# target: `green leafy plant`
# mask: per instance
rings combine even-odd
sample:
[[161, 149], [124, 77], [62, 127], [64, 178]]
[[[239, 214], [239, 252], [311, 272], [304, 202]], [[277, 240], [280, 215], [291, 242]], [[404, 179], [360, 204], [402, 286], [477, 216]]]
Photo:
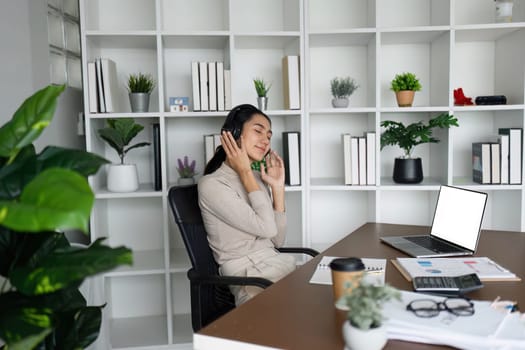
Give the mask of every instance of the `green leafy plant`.
[[268, 83], [263, 80], [264, 79], [258, 78], [254, 78], [256, 79], [253, 79], [254, 84], [258, 97], [266, 97], [271, 87], [271, 83]]
[[88, 306], [78, 288], [86, 277], [132, 262], [131, 250], [123, 247], [111, 248], [102, 244], [103, 239], [98, 239], [86, 248], [72, 247], [64, 235], [63, 230], [75, 229], [87, 233], [90, 213], [94, 200], [94, 195], [87, 181], [87, 177], [96, 173], [107, 160], [85, 151], [49, 146], [37, 154], [32, 143], [51, 122], [56, 106], [56, 101], [65, 86], [48, 86], [26, 99], [7, 123], [0, 128], [0, 344], [5, 343], [4, 349], [84, 349], [98, 337], [101, 321], [101, 306]]
[[132, 149], [150, 145], [150, 142], [141, 142], [128, 147], [126, 147], [137, 134], [145, 128], [141, 125], [136, 123], [133, 118], [121, 118], [117, 119], [107, 119], [107, 127], [98, 130], [99, 136], [111, 146], [118, 154], [122, 164], [124, 164], [125, 155]]
[[353, 94], [354, 91], [359, 87], [354, 79], [350, 77], [337, 77], [330, 80], [331, 88], [331, 93], [334, 98], [346, 98]]
[[407, 72], [400, 74], [396, 74], [395, 78], [391, 82], [391, 88], [394, 92], [405, 91], [405, 90], [420, 91], [422, 87], [418, 79], [414, 73]]
[[146, 93], [150, 94], [154, 89], [156, 84], [154, 78], [149, 74], [138, 73], [129, 75], [127, 84], [127, 88], [130, 93]]
[[435, 128], [448, 128], [452, 126], [458, 126], [458, 119], [446, 113], [442, 113], [434, 118], [430, 119], [427, 125], [421, 121], [405, 126], [403, 123], [394, 121], [387, 120], [381, 122], [381, 126], [387, 129], [381, 133], [381, 149], [389, 145], [397, 145], [404, 150], [404, 158], [410, 158], [414, 147], [420, 144], [427, 143], [439, 143], [438, 139], [432, 137], [432, 130]]
[[197, 174], [195, 170], [196, 162], [194, 159], [190, 164], [188, 156], [184, 156], [184, 161], [179, 158], [177, 160], [178, 164], [177, 168], [176, 168], [181, 178], [191, 178], [195, 176]]
[[380, 327], [384, 318], [382, 314], [382, 307], [385, 302], [392, 299], [396, 299], [401, 300], [401, 295], [398, 290], [388, 285], [377, 286], [360, 281], [362, 282], [343, 297], [348, 308], [347, 319], [353, 326], [363, 330]]

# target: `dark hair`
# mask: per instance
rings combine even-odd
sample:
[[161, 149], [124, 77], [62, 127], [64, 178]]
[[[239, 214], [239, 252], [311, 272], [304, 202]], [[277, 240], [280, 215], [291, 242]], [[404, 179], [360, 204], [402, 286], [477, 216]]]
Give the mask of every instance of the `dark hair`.
[[[254, 115], [259, 114], [263, 116], [271, 123], [270, 118], [263, 112], [251, 104], [242, 104], [235, 107], [229, 112], [223, 125], [220, 131], [230, 131], [236, 140], [240, 138], [244, 124], [248, 121], [251, 120]], [[204, 175], [210, 174], [216, 171], [226, 159], [226, 154], [222, 146], [218, 146], [212, 159], [207, 163], [204, 171]]]

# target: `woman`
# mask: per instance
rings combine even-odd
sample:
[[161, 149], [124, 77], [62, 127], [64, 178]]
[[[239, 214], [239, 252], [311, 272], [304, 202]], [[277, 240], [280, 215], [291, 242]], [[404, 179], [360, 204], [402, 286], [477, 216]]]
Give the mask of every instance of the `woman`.
[[[208, 240], [222, 275], [260, 277], [276, 281], [295, 269], [295, 261], [292, 256], [281, 254], [274, 248], [284, 244], [286, 227], [284, 188], [285, 171], [282, 158], [274, 151], [269, 148], [272, 135], [271, 122], [268, 116], [252, 105], [244, 104], [236, 107], [229, 113], [221, 131], [221, 145], [206, 167], [204, 176], [200, 179], [198, 186], [200, 206], [205, 227], [208, 233]], [[229, 286], [235, 297], [236, 305], [240, 305], [260, 292], [260, 288], [252, 286]], [[264, 160], [266, 164], [261, 163], [260, 172], [252, 170], [251, 163]]]

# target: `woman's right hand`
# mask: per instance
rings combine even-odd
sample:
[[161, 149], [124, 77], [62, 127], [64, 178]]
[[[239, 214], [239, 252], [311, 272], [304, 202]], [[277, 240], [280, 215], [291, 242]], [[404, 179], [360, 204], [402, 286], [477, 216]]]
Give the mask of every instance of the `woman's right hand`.
[[229, 166], [236, 171], [239, 175], [243, 173], [251, 172], [251, 167], [250, 160], [246, 151], [243, 146], [242, 137], [241, 135], [240, 140], [240, 147], [236, 141], [233, 137], [230, 131], [223, 131], [221, 134], [221, 143], [224, 150], [226, 154], [226, 160]]

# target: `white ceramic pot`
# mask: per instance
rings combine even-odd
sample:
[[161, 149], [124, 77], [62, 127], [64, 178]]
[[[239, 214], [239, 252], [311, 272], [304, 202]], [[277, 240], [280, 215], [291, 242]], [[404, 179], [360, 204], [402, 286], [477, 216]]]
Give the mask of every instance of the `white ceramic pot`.
[[349, 104], [349, 99], [347, 98], [333, 98], [332, 101], [332, 106], [335, 108], [347, 108]]
[[378, 350], [382, 349], [385, 345], [387, 341], [386, 327], [383, 325], [379, 327], [366, 330], [362, 330], [351, 325], [349, 321], [345, 321], [342, 328], [343, 337], [348, 350]]
[[107, 166], [107, 186], [109, 191], [114, 192], [132, 192], [137, 190], [139, 186], [137, 169], [135, 164], [112, 164]]
[[194, 179], [193, 177], [191, 178], [179, 178], [178, 181], [178, 185], [182, 185], [181, 186], [194, 184]]

